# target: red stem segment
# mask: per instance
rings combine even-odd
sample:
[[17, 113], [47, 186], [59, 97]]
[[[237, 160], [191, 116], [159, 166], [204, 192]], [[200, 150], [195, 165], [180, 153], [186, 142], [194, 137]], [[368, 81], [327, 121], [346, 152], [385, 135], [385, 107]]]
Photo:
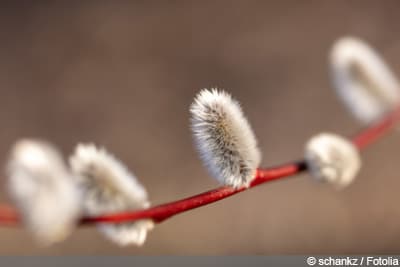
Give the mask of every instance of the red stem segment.
[[[212, 190], [187, 198], [151, 208], [134, 212], [128, 212], [111, 215], [107, 215], [90, 218], [83, 218], [81, 221], [82, 224], [102, 222], [116, 222], [131, 221], [140, 219], [151, 218], [157, 223], [161, 222], [177, 214], [215, 202], [231, 196], [238, 193], [246, 190], [247, 188], [232, 189], [234, 188], [226, 186]], [[254, 179], [249, 187], [250, 188], [254, 187], [260, 184], [299, 173], [301, 171], [306, 169], [305, 163], [301, 162], [299, 163], [289, 164], [279, 167], [268, 169], [258, 169]]]
[[396, 123], [400, 121], [400, 107], [399, 107], [390, 113], [386, 116], [380, 121], [367, 128], [362, 131], [352, 139], [352, 142], [361, 150], [367, 146], [371, 144], [381, 137], [381, 136], [394, 127]]
[[[304, 161], [286, 164], [281, 166], [267, 169], [258, 169], [252, 182], [248, 188], [243, 188], [235, 189], [225, 186], [212, 190], [187, 198], [164, 204], [147, 209], [93, 217], [86, 217], [81, 219], [80, 223], [84, 225], [96, 223], [118, 223], [143, 219], [152, 219], [154, 222], [159, 223], [175, 215], [218, 201], [259, 185], [268, 182], [282, 178], [292, 176], [308, 169]], [[391, 129], [400, 119], [400, 107], [390, 113], [380, 121], [363, 130], [357, 135], [351, 141], [361, 150], [374, 142], [385, 133]], [[8, 205], [0, 205], [0, 225], [16, 225], [20, 220], [16, 211]]]

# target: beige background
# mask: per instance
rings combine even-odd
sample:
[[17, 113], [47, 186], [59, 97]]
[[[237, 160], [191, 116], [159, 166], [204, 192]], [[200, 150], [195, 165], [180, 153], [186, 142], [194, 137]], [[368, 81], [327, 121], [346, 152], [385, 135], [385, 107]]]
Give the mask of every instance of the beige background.
[[[306, 139], [320, 131], [332, 131], [342, 134], [352, 134], [360, 126], [347, 113], [332, 91], [328, 75], [327, 56], [331, 45], [339, 37], [350, 34], [364, 38], [379, 50], [396, 72], [400, 73], [399, 3], [395, 1], [94, 1], [78, 4], [71, 1], [21, 3], [1, 3], [0, 8], [0, 148], [0, 159], [4, 164], [10, 146], [20, 137], [41, 137], [58, 144], [65, 154], [69, 154], [77, 142], [93, 142], [105, 146], [123, 160], [137, 175], [146, 186], [154, 204], [188, 196], [217, 186], [202, 167], [192, 144], [188, 108], [196, 92], [201, 88], [216, 86], [226, 89], [239, 99], [258, 137], [263, 156], [262, 166], [269, 166], [300, 158]], [[306, 175], [265, 185], [216, 204], [180, 215], [158, 226], [150, 235], [144, 247], [120, 248], [108, 242], [92, 228], [79, 229], [64, 243], [47, 249], [37, 248], [21, 229], [0, 228], [0, 254], [176, 254], [203, 255], [297, 253], [400, 253], [399, 160], [400, 137], [398, 133], [392, 133], [363, 153], [364, 166], [356, 182], [346, 190], [339, 192], [326, 185], [316, 184]]]

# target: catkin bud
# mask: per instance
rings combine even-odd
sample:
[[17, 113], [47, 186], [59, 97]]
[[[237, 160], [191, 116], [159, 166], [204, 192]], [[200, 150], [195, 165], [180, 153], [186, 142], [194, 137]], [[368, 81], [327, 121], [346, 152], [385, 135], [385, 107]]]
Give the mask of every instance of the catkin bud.
[[256, 169], [259, 165], [261, 159], [261, 155], [258, 149], [255, 136], [237, 101], [233, 99], [228, 93], [214, 89], [210, 90], [204, 89], [196, 96], [195, 100], [190, 109], [192, 116], [192, 129], [197, 147], [204, 163], [210, 172], [220, 183], [234, 187], [248, 186], [254, 177]]
[[[138, 209], [148, 208], [150, 204], [147, 198], [147, 193], [145, 189], [139, 182], [133, 174], [128, 171], [124, 165], [104, 149], [99, 149], [92, 145], [85, 145], [79, 144], [70, 159], [70, 164], [78, 184], [84, 189], [84, 197], [83, 202], [85, 215], [89, 216], [93, 216]], [[101, 223], [97, 225], [101, 232], [112, 241], [122, 246], [133, 244], [138, 245], [142, 245], [145, 241], [148, 230], [153, 228], [153, 220], [139, 220], [139, 221], [114, 224]]]
[[78, 219], [81, 209], [80, 202], [81, 196], [80, 192], [71, 179], [71, 175], [64, 163], [61, 155], [54, 146], [46, 142], [26, 139], [16, 143], [12, 149], [10, 158], [7, 166], [7, 170], [9, 178], [8, 184], [8, 188], [12, 198], [21, 215], [24, 222], [28, 229], [39, 242], [44, 245], [48, 245], [63, 240], [73, 229]]
[[400, 104], [400, 92], [398, 80], [384, 61], [373, 49], [360, 39], [349, 37], [338, 40], [334, 45], [330, 55], [331, 75], [334, 87], [340, 98], [353, 115], [364, 124], [369, 124], [383, 117], [385, 113], [391, 111]]
[[350, 184], [355, 178], [361, 166], [361, 161], [359, 153], [356, 147], [346, 139], [337, 135], [329, 133], [322, 133], [311, 138], [306, 145], [305, 152], [305, 158], [312, 176], [318, 180], [331, 183], [339, 187], [344, 187]]

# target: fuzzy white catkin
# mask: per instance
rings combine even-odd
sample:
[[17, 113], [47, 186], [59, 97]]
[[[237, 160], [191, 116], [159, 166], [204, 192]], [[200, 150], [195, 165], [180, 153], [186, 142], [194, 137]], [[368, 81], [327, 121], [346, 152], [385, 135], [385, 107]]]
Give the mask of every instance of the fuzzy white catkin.
[[8, 177], [9, 175], [8, 186], [9, 192], [23, 219], [27, 227], [40, 244], [47, 245], [63, 240], [73, 229], [77, 221], [81, 211], [80, 200], [81, 195], [79, 190], [73, 182], [61, 155], [54, 146], [46, 142], [26, 139], [16, 143], [12, 149], [10, 158], [7, 167]]
[[[84, 188], [84, 197], [83, 204], [86, 215], [93, 216], [138, 209], [148, 208], [150, 204], [148, 200], [146, 189], [139, 182], [133, 174], [129, 172], [125, 166], [113, 156], [104, 149], [99, 149], [90, 144], [88, 145], [81, 144], [76, 147], [75, 153], [70, 157], [70, 165], [79, 185]], [[139, 220], [139, 221], [114, 224], [98, 224], [98, 228], [110, 240], [122, 246], [133, 244], [137, 245], [141, 245], [146, 241], [147, 232], [153, 228], [153, 221], [149, 220]]]
[[379, 119], [386, 113], [394, 109], [400, 102], [400, 92], [398, 80], [384, 61], [373, 49], [360, 39], [350, 37], [346, 37], [338, 40], [332, 48], [330, 56], [331, 75], [334, 87], [337, 93], [346, 106], [355, 117], [364, 124], [369, 124]]
[[222, 184], [231, 186], [236, 188], [244, 186], [248, 186], [254, 177], [256, 170], [260, 163], [261, 155], [258, 148], [256, 139], [250, 125], [244, 115], [238, 102], [231, 97], [228, 93], [214, 89], [211, 90], [203, 89], [196, 97], [190, 108], [192, 119], [192, 129], [197, 147], [202, 159], [212, 176], [218, 180]]
[[329, 133], [321, 133], [311, 138], [306, 145], [305, 152], [305, 159], [310, 169], [309, 170], [312, 176], [318, 180], [328, 182], [335, 185], [339, 188], [342, 188], [350, 184], [355, 178], [361, 167], [361, 161], [359, 152], [355, 146], [348, 140], [340, 136]]

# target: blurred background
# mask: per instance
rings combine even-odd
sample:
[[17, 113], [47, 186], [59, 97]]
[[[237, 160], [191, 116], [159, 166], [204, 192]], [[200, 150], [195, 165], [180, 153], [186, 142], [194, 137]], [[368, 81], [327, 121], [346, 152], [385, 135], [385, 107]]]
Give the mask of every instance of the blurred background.
[[[92, 142], [104, 146], [126, 163], [148, 189], [152, 203], [157, 204], [181, 198], [213, 188], [217, 185], [203, 167], [194, 148], [189, 127], [189, 107], [195, 94], [202, 88], [219, 87], [231, 92], [241, 103], [257, 135], [263, 156], [262, 166], [268, 167], [302, 157], [304, 143], [313, 135], [323, 130], [350, 135], [360, 127], [336, 97], [329, 80], [327, 58], [332, 43], [341, 36], [354, 35], [364, 39], [381, 52], [396, 74], [400, 72], [399, 2], [392, 1], [118, 1], [10, 1], [0, 3], [0, 152], [0, 162], [5, 163], [10, 146], [18, 139], [24, 137], [40, 137], [56, 143], [67, 157], [78, 142]], [[210, 255], [340, 253], [400, 253], [399, 162], [400, 133], [393, 132], [365, 151], [363, 169], [354, 184], [342, 191], [315, 182], [307, 175], [267, 184], [212, 205], [177, 216], [157, 226], [150, 234], [144, 246], [121, 248], [108, 242], [93, 228], [80, 228], [67, 241], [49, 248], [38, 248], [23, 229], [0, 228], [0, 254], [43, 254]], [[0, 199], [6, 201], [6, 193], [3, 186]]]

